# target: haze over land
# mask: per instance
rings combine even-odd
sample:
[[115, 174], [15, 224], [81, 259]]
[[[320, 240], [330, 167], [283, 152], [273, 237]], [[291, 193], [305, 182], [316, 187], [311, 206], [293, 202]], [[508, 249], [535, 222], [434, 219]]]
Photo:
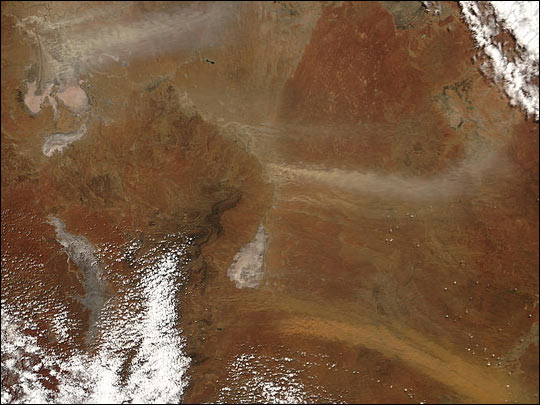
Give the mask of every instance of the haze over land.
[[2, 2], [2, 195], [2, 402], [205, 403], [281, 402], [424, 403], [538, 403], [538, 200], [538, 2], [493, 5], [489, 2], [373, 2], [331, 3], [279, 2]]

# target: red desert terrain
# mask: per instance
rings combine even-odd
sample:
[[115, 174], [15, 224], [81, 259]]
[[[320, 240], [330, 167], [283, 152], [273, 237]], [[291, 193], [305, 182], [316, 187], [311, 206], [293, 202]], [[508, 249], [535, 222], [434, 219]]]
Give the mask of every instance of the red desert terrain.
[[436, 13], [416, 2], [229, 2], [2, 2], [1, 118], [2, 306], [2, 402], [167, 402], [538, 403], [539, 172], [538, 122], [511, 105], [503, 91], [481, 72], [477, 49], [457, 3], [441, 2]]

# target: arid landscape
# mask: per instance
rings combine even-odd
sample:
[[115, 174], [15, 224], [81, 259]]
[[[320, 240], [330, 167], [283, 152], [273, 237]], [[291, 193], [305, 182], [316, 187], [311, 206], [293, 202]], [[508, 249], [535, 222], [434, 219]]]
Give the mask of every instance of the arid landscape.
[[[538, 119], [510, 102], [507, 94], [482, 68], [484, 60], [457, 2], [438, 2], [431, 8], [420, 2], [2, 2], [1, 110], [2, 403], [50, 402], [55, 403], [539, 403], [539, 148]], [[516, 40], [503, 31], [498, 38], [510, 49]]]

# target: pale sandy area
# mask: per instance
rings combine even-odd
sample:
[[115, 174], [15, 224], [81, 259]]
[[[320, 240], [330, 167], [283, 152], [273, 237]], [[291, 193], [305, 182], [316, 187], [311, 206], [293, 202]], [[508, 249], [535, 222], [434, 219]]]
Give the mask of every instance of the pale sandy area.
[[52, 156], [56, 152], [62, 152], [63, 149], [72, 143], [78, 140], [84, 136], [86, 132], [86, 126], [83, 124], [77, 131], [70, 133], [58, 133], [52, 134], [47, 136], [42, 147], [42, 151], [44, 155], [48, 157]]
[[[34, 82], [27, 83], [27, 92], [24, 97], [24, 102], [27, 107], [32, 113], [36, 114], [41, 111], [41, 106], [47, 97], [51, 100], [49, 96], [54, 84], [51, 84], [46, 88], [40, 96], [36, 94], [37, 89], [37, 85], [36, 81], [32, 81]], [[57, 104], [53, 101], [51, 103], [54, 108]]]
[[73, 84], [64, 89], [62, 92], [58, 92], [57, 97], [72, 111], [76, 113], [84, 112], [88, 107], [88, 98], [84, 90], [77, 84]]
[[235, 282], [237, 288], [253, 288], [258, 286], [262, 280], [263, 274], [264, 256], [266, 249], [268, 238], [262, 225], [258, 229], [257, 233], [252, 241], [243, 247], [236, 255], [228, 271], [229, 278]]

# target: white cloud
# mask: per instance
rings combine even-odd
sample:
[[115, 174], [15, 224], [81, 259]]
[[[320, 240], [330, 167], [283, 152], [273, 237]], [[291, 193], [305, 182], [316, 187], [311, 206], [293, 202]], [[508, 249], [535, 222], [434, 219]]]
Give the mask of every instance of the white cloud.
[[[488, 58], [483, 67], [484, 72], [492, 77], [503, 89], [508, 96], [512, 105], [516, 105], [523, 109], [528, 115], [534, 117], [538, 122], [539, 116], [539, 93], [538, 86], [534, 81], [538, 76], [538, 35], [539, 31], [538, 14], [538, 2], [516, 1], [494, 2], [482, 2], [460, 1], [463, 16], [469, 27], [477, 44], [484, 52]], [[495, 37], [504, 29], [516, 38], [517, 48], [510, 52], [505, 48], [506, 44], [502, 44], [496, 41]]]
[[[2, 403], [16, 402], [36, 403], [172, 403], [180, 401], [188, 382], [187, 371], [191, 360], [184, 354], [184, 340], [178, 329], [176, 295], [183, 282], [182, 268], [185, 263], [186, 244], [175, 243], [171, 248], [170, 244], [153, 248], [140, 259], [140, 266], [136, 266], [134, 277], [139, 280], [130, 287], [128, 283], [123, 293], [107, 302], [101, 311], [98, 323], [102, 333], [96, 354], [92, 355], [85, 350], [74, 350], [68, 358], [47, 351], [39, 345], [37, 338], [21, 333], [22, 328], [37, 329], [36, 325], [24, 318], [19, 310], [2, 300], [1, 330], [2, 334], [2, 376], [9, 372], [17, 381], [9, 386], [2, 385], [1, 394]], [[58, 381], [58, 393], [47, 389], [39, 381], [47, 380], [51, 381], [51, 377], [44, 377], [38, 373], [42, 368], [51, 372]], [[131, 362], [127, 380], [122, 383], [120, 375], [129, 351], [134, 349], [136, 353]], [[67, 314], [61, 313], [54, 323], [56, 329], [66, 328], [59, 335], [63, 336], [69, 332]], [[125, 250], [135, 252], [139, 247], [135, 242]]]

